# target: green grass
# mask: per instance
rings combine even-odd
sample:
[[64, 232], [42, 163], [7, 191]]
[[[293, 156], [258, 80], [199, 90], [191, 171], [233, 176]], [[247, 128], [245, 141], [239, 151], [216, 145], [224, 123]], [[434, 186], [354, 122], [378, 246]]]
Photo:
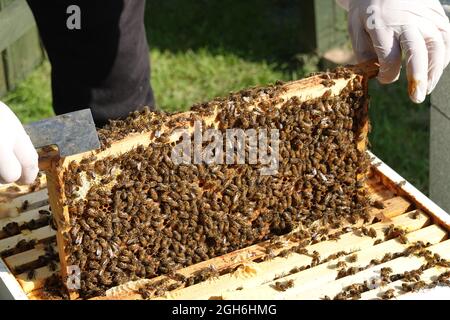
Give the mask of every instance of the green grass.
[[50, 65], [47, 61], [35, 70], [11, 92], [1, 99], [14, 110], [22, 122], [26, 123], [49, 117], [54, 114], [51, 105]]
[[383, 86], [375, 82], [371, 83], [370, 92], [372, 98], [370, 112], [371, 121], [373, 129], [370, 138], [372, 151], [395, 170], [419, 189], [428, 194], [429, 168], [429, 124], [430, 118], [429, 101], [420, 105], [416, 105], [409, 100], [407, 90], [407, 83], [404, 76], [396, 84]]
[[[302, 51], [298, 46], [298, 11], [295, 2], [284, 0], [249, 0], [245, 1], [227, 0], [219, 1], [147, 0], [146, 24], [151, 48], [152, 72], [152, 83], [155, 91], [158, 107], [167, 111], [185, 110], [194, 103], [225, 95], [231, 91], [257, 85], [272, 83], [279, 79], [290, 80], [303, 77], [314, 70], [318, 60], [298, 53]], [[426, 104], [416, 106], [409, 101], [406, 90], [406, 82], [403, 77], [399, 83], [388, 86], [381, 86], [374, 82], [370, 91], [372, 96], [371, 113], [373, 129], [371, 135], [372, 150], [383, 160], [423, 191], [428, 192], [428, 168], [429, 110]], [[50, 68], [47, 61], [2, 100], [10, 105], [23, 121], [27, 122], [51, 116]]]
[[251, 62], [230, 53], [218, 54], [213, 54], [205, 49], [180, 53], [162, 52], [154, 48], [152, 52], [153, 70], [153, 84], [158, 105], [166, 111], [172, 111], [185, 110], [194, 103], [208, 100], [212, 98], [226, 94], [227, 92], [240, 89], [258, 84], [266, 84], [285, 77], [283, 73], [274, 69], [273, 65], [263, 62]]

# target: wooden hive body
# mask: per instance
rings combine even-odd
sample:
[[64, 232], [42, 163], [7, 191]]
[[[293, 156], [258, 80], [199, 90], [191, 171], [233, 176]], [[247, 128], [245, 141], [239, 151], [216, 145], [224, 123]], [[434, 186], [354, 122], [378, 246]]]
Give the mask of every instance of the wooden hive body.
[[[332, 298], [340, 292], [344, 286], [380, 278], [380, 269], [389, 267], [396, 273], [414, 270], [427, 262], [423, 257], [394, 257], [394, 254], [406, 249], [417, 241], [430, 242], [430, 250], [440, 254], [442, 258], [450, 260], [448, 234], [450, 230], [450, 216], [408, 183], [404, 184], [405, 180], [372, 154], [372, 166], [367, 186], [370, 197], [383, 203], [384, 209], [373, 208], [371, 215], [378, 218], [373, 223], [365, 224], [367, 228], [374, 228], [377, 233], [376, 239], [353, 230], [364, 225], [364, 221], [359, 221], [347, 230], [344, 224], [337, 232], [344, 230], [339, 239], [322, 241], [307, 246], [308, 254], [291, 254], [286, 257], [279, 257], [266, 261], [260, 261], [267, 253], [267, 248], [274, 244], [269, 241], [263, 242], [253, 246], [179, 270], [179, 274], [190, 277], [213, 266], [221, 272], [220, 276], [183, 289], [183, 284], [175, 290], [166, 292], [165, 298], [174, 299], [207, 299], [211, 298], [234, 299], [293, 299], [297, 298], [318, 299], [328, 296]], [[44, 243], [50, 241], [56, 247], [55, 231], [48, 227], [22, 233], [19, 238], [37, 239], [37, 245], [33, 248], [0, 260], [0, 297], [11, 299], [50, 299], [44, 288], [45, 279], [54, 274], [59, 274], [59, 268], [54, 271], [45, 266], [38, 269], [34, 279], [27, 279], [27, 272], [20, 274], [14, 272], [14, 268], [35, 262], [44, 252]], [[45, 209], [49, 205], [45, 180], [40, 190], [19, 196], [3, 204], [10, 208], [20, 208], [26, 200], [30, 205], [29, 210], [11, 218], [0, 219], [2, 226], [12, 221], [27, 223], [32, 218], [36, 209]], [[143, 299], [139, 291], [167, 278], [166, 285], [172, 285], [174, 280], [163, 276], [154, 279], [137, 281], [109, 290], [106, 296], [98, 299]], [[362, 292], [361, 299], [380, 299], [387, 290], [393, 289], [396, 297], [407, 297], [409, 293], [399, 290], [403, 283], [400, 280]], [[397, 239], [386, 240], [383, 231], [392, 224], [406, 230], [409, 243], [403, 244]], [[421, 277], [427, 284], [432, 283], [441, 274], [450, 269], [437, 266], [430, 266]], [[348, 265], [366, 269], [336, 280], [339, 270], [336, 266], [340, 260]], [[317, 251], [324, 259], [347, 250], [347, 255], [339, 256], [311, 267], [312, 251]], [[283, 292], [275, 290], [271, 285], [290, 279], [294, 279], [294, 287]], [[298, 244], [289, 240], [289, 235], [276, 240], [283, 244], [274, 250], [276, 254]], [[12, 248], [18, 243], [18, 236], [0, 239], [0, 249]], [[378, 265], [367, 267], [373, 259], [382, 260], [388, 253], [392, 258]], [[356, 253], [358, 257], [357, 261], [350, 263], [348, 258]], [[0, 194], [5, 194], [7, 187], [0, 190]], [[155, 297], [150, 291], [149, 297]], [[379, 238], [379, 243], [374, 245]]]
[[[448, 221], [440, 209], [417, 195], [417, 190], [410, 190], [411, 185], [395, 186], [396, 176], [382, 165], [378, 167], [378, 160], [372, 160], [373, 166], [366, 186], [370, 199], [383, 202], [384, 209], [371, 209], [366, 220], [355, 219], [348, 230], [349, 224], [340, 225], [319, 237], [313, 233], [310, 239], [298, 239], [297, 230], [293, 230], [287, 235], [245, 246], [239, 249], [178, 270], [176, 275], [163, 276], [135, 281], [107, 290], [105, 299], [177, 298], [181, 299], [204, 298], [240, 299], [244, 298], [321, 298], [322, 290], [313, 291], [327, 283], [328, 296], [338, 295], [344, 284], [350, 285], [371, 275], [384, 265], [393, 265], [396, 272], [405, 269], [402, 263], [413, 269], [422, 260], [411, 256], [401, 256], [397, 253], [410, 245], [383, 236], [386, 228], [393, 224], [404, 229], [410, 242], [429, 239], [432, 249], [440, 253], [446, 248], [446, 232], [433, 222], [448, 227]], [[61, 268], [58, 263], [50, 268], [43, 266], [39, 268], [35, 276], [30, 278], [27, 272], [21, 274], [17, 272], [35, 264], [36, 259], [48, 250], [47, 246], [42, 247], [42, 243], [54, 241], [55, 232], [51, 228], [36, 230], [0, 240], [4, 248], [12, 248], [21, 237], [39, 240], [37, 245], [21, 253], [13, 253], [4, 259], [7, 265], [13, 271], [29, 298], [42, 298], [42, 288], [47, 277], [61, 269], [63, 276], [67, 276], [66, 233], [71, 231], [71, 211], [64, 173], [75, 164], [86, 163], [123, 155], [141, 145], [148, 146], [163, 133], [172, 129], [173, 125], [191, 125], [188, 120], [195, 112], [168, 116], [168, 125], [162, 125], [157, 134], [147, 131], [127, 135], [114, 141], [104, 149], [94, 153], [95, 161], [90, 153], [64, 159], [54, 163], [48, 175], [48, 189], [52, 210], [58, 225], [57, 239]], [[351, 90], [355, 84], [362, 87], [367, 96], [367, 81], [375, 69], [353, 68], [351, 75], [334, 79], [325, 85], [323, 75], [287, 84], [272, 97], [265, 97], [278, 107], [294, 97], [301, 101], [308, 101], [320, 97], [338, 95], [345, 88]], [[365, 152], [368, 125], [367, 112], [367, 99], [360, 110], [356, 135], [357, 149], [361, 152]], [[220, 126], [216, 121], [220, 112], [219, 108], [210, 108], [207, 116], [202, 116], [205, 125]], [[340, 260], [358, 268], [354, 274], [341, 275], [343, 271], [333, 266]], [[372, 264], [368, 257], [383, 257], [387, 253], [395, 254], [388, 259], [379, 264]], [[46, 205], [39, 192], [29, 194], [31, 204], [37, 201], [32, 198], [39, 197], [36, 206]], [[426, 276], [439, 275], [439, 268], [430, 267]], [[361, 293], [368, 298], [373, 297], [378, 287]], [[292, 283], [296, 289], [287, 287], [285, 291], [279, 289], [280, 283]], [[22, 199], [11, 200], [6, 207], [17, 207]], [[173, 133], [168, 136], [168, 142], [177, 141], [179, 137]], [[19, 222], [27, 220], [26, 214], [15, 218]], [[246, 107], [253, 110], [259, 101], [250, 104]], [[352, 257], [356, 251], [360, 252], [356, 262]], [[72, 291], [71, 298], [77, 298], [77, 291]], [[13, 220], [3, 220], [5, 225]], [[365, 234], [370, 227], [370, 236]], [[37, 213], [29, 213], [31, 217]]]

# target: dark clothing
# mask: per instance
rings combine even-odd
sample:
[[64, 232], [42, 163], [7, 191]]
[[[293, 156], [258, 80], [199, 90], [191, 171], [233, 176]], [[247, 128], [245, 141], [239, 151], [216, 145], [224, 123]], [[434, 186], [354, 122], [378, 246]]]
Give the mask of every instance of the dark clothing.
[[[35, 17], [41, 36], [52, 66], [53, 107], [58, 115], [90, 107], [97, 125], [102, 126], [110, 119], [124, 118], [131, 112], [146, 106], [154, 107], [154, 98], [150, 83], [150, 70], [149, 53], [144, 22], [145, 0], [27, 0]], [[81, 14], [81, 29], [70, 30], [67, 26], [67, 21], [72, 14], [66, 12], [70, 5], [79, 5]]]

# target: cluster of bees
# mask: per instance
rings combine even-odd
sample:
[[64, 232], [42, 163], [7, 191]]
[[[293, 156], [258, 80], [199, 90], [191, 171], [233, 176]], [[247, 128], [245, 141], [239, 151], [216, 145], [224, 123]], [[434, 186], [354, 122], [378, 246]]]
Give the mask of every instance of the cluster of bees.
[[[20, 224], [16, 222], [11, 222], [5, 225], [0, 231], [0, 240], [6, 238], [11, 237], [34, 230], [35, 230], [47, 225], [52, 225], [53, 223], [51, 212], [47, 210], [39, 210], [39, 217]], [[22, 239], [17, 243], [15, 247], [0, 252], [0, 257], [5, 258], [27, 251], [33, 249], [37, 245], [37, 241], [33, 239], [29, 240]], [[28, 201], [24, 201], [21, 207], [22, 210], [26, 210], [29, 204]], [[54, 238], [48, 239], [49, 242], [56, 238], [52, 237]]]
[[[361, 294], [377, 287], [383, 287], [390, 283], [398, 281], [403, 281], [399, 289], [402, 293], [415, 292], [424, 289], [433, 288], [437, 286], [450, 286], [450, 271], [446, 271], [442, 273], [429, 283], [427, 283], [421, 278], [424, 271], [434, 267], [450, 268], [450, 261], [441, 258], [439, 254], [433, 253], [426, 248], [432, 244], [419, 241], [407, 247], [404, 251], [395, 253], [387, 253], [381, 260], [373, 259], [370, 264], [364, 267], [353, 267], [339, 270], [337, 279], [348, 276], [367, 269], [373, 266], [381, 264], [392, 260], [401, 257], [415, 256], [424, 258], [425, 263], [417, 269], [406, 271], [402, 273], [394, 273], [392, 268], [388, 267], [381, 268], [379, 272], [380, 274], [379, 279], [372, 279], [371, 282], [366, 280], [362, 283], [358, 283], [352, 284], [346, 287], [333, 298], [336, 300], [361, 299]], [[392, 289], [388, 289], [380, 294], [380, 299], [393, 299], [396, 295], [396, 290]], [[325, 299], [330, 299], [329, 295], [322, 298]], [[391, 225], [388, 229], [392, 230], [394, 229]]]
[[[164, 296], [168, 292], [172, 291], [178, 288], [183, 287], [185, 288], [207, 280], [218, 277], [221, 273], [219, 271], [214, 265], [211, 265], [198, 270], [189, 276], [185, 276], [182, 274], [174, 271], [169, 273], [166, 277], [162, 279], [140, 287], [135, 292], [141, 295], [142, 299], [146, 300], [152, 298]], [[237, 266], [228, 270], [223, 270], [223, 273], [233, 272], [241, 266]]]
[[11, 222], [4, 226], [0, 232], [0, 239], [14, 236], [19, 234], [25, 230], [35, 230], [47, 225], [51, 224], [52, 217], [50, 212], [46, 210], [39, 210], [39, 219], [32, 219], [24, 223], [20, 224], [16, 222]]
[[399, 227], [395, 227], [392, 223], [391, 225], [384, 229], [385, 241], [390, 240], [396, 238], [400, 243], [405, 244], [409, 241], [407, 240], [406, 235], [406, 230], [403, 229]]
[[[103, 150], [132, 133], [149, 132], [153, 139], [149, 146], [140, 146], [126, 153], [98, 160], [94, 157], [68, 166], [64, 173], [66, 200], [70, 216], [70, 227], [64, 235], [67, 264], [79, 266], [81, 273], [81, 288], [78, 293], [83, 297], [101, 296], [109, 288], [134, 280], [172, 273], [178, 269], [210, 259], [289, 232], [300, 226], [306, 230], [318, 219], [324, 225], [331, 225], [346, 218], [351, 221], [360, 217], [367, 219], [369, 202], [363, 186], [363, 179], [369, 167], [369, 160], [364, 150], [358, 150], [357, 145], [361, 140], [359, 120], [363, 117], [363, 106], [366, 101], [362, 86], [356, 80], [338, 96], [332, 96], [330, 91], [318, 99], [301, 101], [296, 97], [284, 102], [279, 97], [283, 90], [281, 85], [233, 93], [230, 97], [194, 106], [192, 113], [171, 115], [144, 110], [133, 114], [126, 120], [113, 122], [99, 132]], [[172, 131], [184, 124], [214, 116], [213, 124], [204, 123], [205, 129], [213, 126], [222, 130], [234, 128], [247, 129], [278, 129], [280, 133], [279, 172], [271, 176], [260, 176], [261, 165], [189, 164], [174, 165], [171, 159], [171, 152], [176, 143], [170, 140]], [[82, 174], [93, 184], [81, 200], [76, 193], [83, 188]], [[329, 73], [325, 80], [351, 75], [348, 71], [341, 70], [336, 73]]]
[[46, 279], [45, 278], [43, 289], [41, 293], [40, 298], [44, 300], [69, 300], [69, 296], [61, 276], [58, 274], [54, 274]]

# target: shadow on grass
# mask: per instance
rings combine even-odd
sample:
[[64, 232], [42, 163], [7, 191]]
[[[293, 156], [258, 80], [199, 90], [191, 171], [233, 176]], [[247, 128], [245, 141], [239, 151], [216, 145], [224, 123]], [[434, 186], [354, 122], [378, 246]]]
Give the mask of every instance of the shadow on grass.
[[250, 61], [265, 61], [277, 63], [283, 65], [291, 60], [303, 48], [299, 47], [301, 8], [300, 1], [290, 0], [225, 0], [219, 1], [197, 0], [147, 0], [146, 9], [146, 25], [150, 46], [163, 51], [167, 50], [174, 53], [204, 49], [212, 53], [219, 53], [229, 52]]

